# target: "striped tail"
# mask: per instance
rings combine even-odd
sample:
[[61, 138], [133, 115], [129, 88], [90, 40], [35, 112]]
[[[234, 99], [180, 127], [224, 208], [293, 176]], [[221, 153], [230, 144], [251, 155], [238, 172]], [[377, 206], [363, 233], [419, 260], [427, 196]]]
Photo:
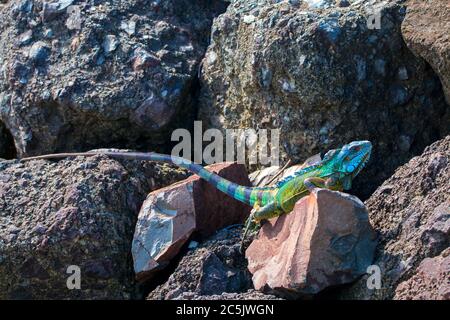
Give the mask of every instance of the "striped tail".
[[[257, 188], [243, 186], [230, 181], [206, 169], [202, 166], [184, 158], [168, 155], [156, 153], [138, 153], [130, 152], [128, 153], [122, 153], [127, 155], [127, 158], [141, 160], [146, 160], [169, 163], [173, 164], [186, 169], [196, 174], [222, 192], [223, 192], [235, 199], [251, 206], [253, 206], [257, 201], [268, 200], [268, 191], [274, 188], [269, 187]], [[106, 155], [114, 157], [114, 152], [105, 152]]]
[[225, 193], [235, 199], [251, 206], [258, 202], [263, 205], [272, 199], [272, 195], [270, 191], [275, 189], [275, 187], [246, 187], [232, 182], [204, 168], [200, 165], [183, 158], [174, 156], [156, 153], [130, 152], [98, 151], [91, 151], [93, 152], [71, 153], [66, 153], [52, 154], [32, 157], [21, 159], [23, 161], [56, 158], [63, 158], [73, 156], [92, 156], [104, 154], [112, 158], [120, 159], [143, 160], [170, 163], [186, 169], [196, 174], [219, 190]]

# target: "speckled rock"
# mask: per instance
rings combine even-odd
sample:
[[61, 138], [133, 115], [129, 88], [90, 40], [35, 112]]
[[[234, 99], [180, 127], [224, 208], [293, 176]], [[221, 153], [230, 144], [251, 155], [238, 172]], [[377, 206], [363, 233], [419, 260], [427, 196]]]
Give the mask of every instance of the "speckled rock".
[[247, 269], [247, 263], [243, 255], [240, 251], [240, 244], [241, 228], [230, 228], [223, 229], [206, 241], [200, 244], [194, 249], [189, 250], [186, 255], [182, 258], [177, 267], [166, 282], [156, 288], [148, 295], [147, 299], [153, 300], [165, 299], [193, 299], [200, 296], [222, 295], [224, 293], [243, 293], [252, 288], [251, 280], [251, 276]]
[[[163, 165], [156, 165], [149, 162], [125, 161], [116, 161], [103, 156], [62, 160], [58, 162], [34, 161], [23, 163], [12, 161], [0, 161], [0, 299], [122, 299], [139, 298], [141, 293], [135, 283], [131, 255], [131, 242], [138, 211], [148, 191], [164, 186], [186, 176], [186, 172]], [[73, 273], [67, 273], [68, 268], [73, 265], [80, 267], [81, 285], [80, 289], [69, 290], [66, 283]]]
[[407, 9], [407, 13], [402, 24], [402, 33], [406, 43], [413, 52], [427, 61], [433, 68], [440, 77], [448, 103], [450, 103], [450, 37], [449, 33], [450, 27], [450, 2], [439, 0], [431, 0], [426, 1], [420, 0], [408, 0], [406, 3]]
[[[426, 148], [423, 154], [410, 160], [408, 163], [397, 169], [394, 175], [382, 184], [366, 202], [373, 227], [379, 234], [379, 244], [377, 248], [374, 264], [379, 266], [381, 270], [381, 289], [368, 289], [366, 276], [340, 294], [340, 298], [367, 299], [392, 299], [400, 283], [407, 282], [414, 277], [420, 277], [421, 268], [418, 266], [427, 258], [434, 258], [450, 247], [450, 191], [449, 187], [450, 175], [450, 135], [443, 139]], [[418, 287], [412, 288], [411, 293], [405, 292], [404, 286], [401, 295], [405, 297], [410, 294], [414, 297], [414, 293], [422, 290]]]
[[448, 248], [438, 256], [431, 258], [427, 258], [422, 261], [415, 272], [414, 276], [398, 285], [395, 294], [394, 299], [409, 300], [450, 300], [450, 248]]
[[406, 11], [401, 1], [389, 0], [381, 8], [381, 29], [370, 29], [368, 25], [373, 11], [368, 1], [348, 1], [348, 5], [336, 6], [334, 1], [257, 1], [237, 0], [232, 3], [224, 14], [215, 19], [212, 29], [212, 40], [203, 62], [201, 77], [200, 117], [215, 128], [252, 128], [257, 129], [280, 128], [281, 155], [285, 162], [289, 157], [296, 163], [314, 154], [340, 146], [353, 140], [368, 139], [374, 144], [372, 161], [355, 182], [354, 189], [360, 197], [366, 198], [403, 163], [422, 151], [428, 145], [450, 131], [450, 115], [439, 79], [423, 59], [416, 57], [405, 45], [401, 32], [401, 24]]
[[204, 1], [179, 0], [157, 1], [150, 0], [64, 1], [21, 0], [8, 2], [0, 7], [0, 58], [2, 62], [0, 76], [0, 119], [12, 133], [19, 156], [41, 154], [58, 151], [84, 150], [101, 146], [149, 149], [170, 141], [170, 131], [174, 128], [190, 126], [195, 113], [191, 98], [195, 95], [198, 66], [208, 44], [212, 19], [226, 8], [226, 3], [220, 0]]

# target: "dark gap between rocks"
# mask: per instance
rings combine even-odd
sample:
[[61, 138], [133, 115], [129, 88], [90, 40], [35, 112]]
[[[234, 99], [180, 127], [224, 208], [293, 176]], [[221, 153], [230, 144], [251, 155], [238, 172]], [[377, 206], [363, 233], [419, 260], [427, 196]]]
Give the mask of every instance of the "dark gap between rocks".
[[17, 157], [17, 154], [13, 137], [10, 131], [6, 127], [2, 121], [0, 121], [0, 158], [7, 159], [13, 159]]

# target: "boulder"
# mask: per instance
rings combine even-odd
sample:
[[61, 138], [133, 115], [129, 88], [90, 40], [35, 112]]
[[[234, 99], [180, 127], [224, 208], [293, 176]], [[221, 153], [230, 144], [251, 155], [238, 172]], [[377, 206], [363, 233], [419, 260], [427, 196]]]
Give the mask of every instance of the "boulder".
[[241, 228], [224, 228], [202, 243], [192, 247], [181, 260], [177, 267], [167, 280], [167, 281], [154, 289], [146, 298], [150, 300], [185, 299], [203, 299], [213, 296], [223, 296], [226, 292], [234, 296], [241, 294], [245, 295], [247, 290], [252, 289], [251, 276], [247, 269], [247, 264], [244, 256], [240, 250]]
[[446, 96], [447, 101], [450, 105], [450, 37], [449, 33], [450, 27], [450, 4], [448, 1], [436, 0], [427, 1], [419, 0], [410, 0], [406, 1], [407, 11], [405, 18], [402, 24], [402, 35], [408, 47], [418, 56], [426, 60], [440, 77]]
[[[112, 160], [105, 156], [67, 159], [56, 162], [34, 161], [20, 163], [16, 161], [0, 161], [0, 299], [120, 299], [141, 298], [142, 293], [134, 280], [133, 267], [130, 253], [134, 227], [139, 209], [148, 191], [174, 182], [187, 176], [184, 171], [149, 162]], [[67, 283], [74, 285], [79, 270], [80, 287], [68, 287]]]
[[409, 279], [399, 284], [396, 289], [394, 299], [411, 300], [450, 300], [450, 285], [449, 281], [450, 271], [450, 249], [446, 249], [441, 255], [431, 258], [424, 259], [419, 265], [414, 275]]
[[148, 0], [74, 1], [23, 0], [19, 1], [9, 1], [0, 7], [0, 58], [2, 62], [0, 76], [0, 119], [11, 132], [19, 157], [65, 151], [82, 151], [103, 146], [124, 147], [138, 149], [162, 149], [170, 140], [170, 132], [175, 128], [191, 126], [195, 115], [193, 102], [197, 86], [198, 66], [208, 44], [211, 24], [214, 17], [225, 10], [227, 3], [220, 0], [203, 1], [179, 0], [155, 1]]
[[255, 289], [265, 291], [287, 297], [298, 297], [316, 294], [326, 288], [346, 283], [353, 281], [366, 272], [367, 267], [372, 263], [376, 242], [375, 235], [368, 220], [368, 213], [363, 203], [355, 197], [346, 194], [325, 189], [319, 189], [312, 194], [299, 200], [291, 213], [270, 220], [262, 226], [258, 236], [249, 246], [245, 254], [247, 258]]
[[[450, 133], [450, 112], [438, 77], [423, 59], [417, 57], [405, 46], [400, 27], [406, 12], [401, 0], [376, 1], [376, 6], [371, 6], [372, 1], [348, 1], [347, 6], [337, 6], [335, 1], [260, 1], [236, 0], [213, 22], [211, 43], [203, 60], [199, 114], [206, 126], [222, 129], [231, 128], [280, 129], [280, 158], [283, 163], [289, 159], [297, 164], [311, 155], [341, 146], [353, 140], [370, 140], [373, 145], [372, 161], [355, 181], [354, 193], [366, 200], [385, 179], [390, 177], [397, 167], [423, 151], [426, 146]], [[381, 18], [379, 29], [370, 23], [376, 16]]]
[[[418, 268], [424, 259], [437, 257], [445, 250], [450, 247], [450, 191], [449, 187], [450, 175], [450, 135], [426, 148], [423, 154], [412, 159], [406, 164], [398, 168], [393, 176], [383, 183], [366, 202], [369, 213], [371, 223], [379, 235], [379, 244], [376, 250], [376, 257], [374, 264], [380, 268], [381, 274], [381, 288], [368, 289], [366, 276], [338, 294], [340, 298], [349, 299], [391, 299], [395, 297], [398, 286], [403, 282], [420, 285], [419, 278], [428, 276], [418, 274], [422, 268]], [[405, 284], [398, 297], [414, 296], [423, 291], [420, 287], [411, 288], [409, 294], [405, 290]], [[436, 291], [432, 291], [429, 296], [437, 297]], [[439, 259], [434, 260], [437, 264]], [[424, 264], [429, 266], [430, 262]]]
[[[194, 231], [201, 237], [206, 237], [225, 226], [238, 223], [243, 223], [250, 212], [250, 207], [226, 195], [195, 175], [176, 184], [155, 191], [149, 194], [140, 211], [133, 241], [132, 251], [136, 275], [139, 280], [145, 280], [153, 276], [155, 272], [165, 267], [172, 258], [176, 256]], [[229, 180], [242, 185], [250, 185], [244, 165], [233, 163], [221, 163], [206, 167], [212, 171]]]

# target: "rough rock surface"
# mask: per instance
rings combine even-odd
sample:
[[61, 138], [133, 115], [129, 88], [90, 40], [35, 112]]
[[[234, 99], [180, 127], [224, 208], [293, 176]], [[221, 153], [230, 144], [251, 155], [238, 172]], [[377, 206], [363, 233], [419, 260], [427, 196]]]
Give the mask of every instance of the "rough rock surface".
[[334, 148], [353, 140], [369, 139], [375, 146], [371, 164], [355, 182], [355, 190], [359, 196], [366, 198], [401, 165], [450, 130], [450, 116], [439, 79], [434, 72], [421, 58], [417, 58], [405, 45], [401, 33], [401, 25], [405, 12], [404, 6], [393, 0], [386, 1], [380, 12], [381, 20], [380, 29], [369, 29], [368, 22], [374, 11], [368, 1], [348, 1], [349, 6], [335, 6], [333, 1], [308, 1], [289, 1], [258, 1], [236, 0], [213, 22], [211, 43], [203, 60], [200, 117], [216, 128], [251, 128], [258, 129], [279, 128], [283, 159], [292, 158], [296, 163], [313, 154]]
[[147, 299], [192, 299], [203, 296], [220, 295], [227, 292], [232, 293], [245, 293], [248, 289], [252, 289], [251, 276], [247, 269], [247, 262], [240, 250], [240, 244], [241, 228], [230, 228], [223, 229], [206, 241], [188, 252], [181, 260], [178, 266], [166, 282], [155, 289], [148, 295]]
[[[162, 189], [157, 190], [149, 194], [143, 205], [139, 214], [133, 241], [132, 251], [136, 276], [140, 279], [148, 278], [167, 265], [172, 258], [177, 254], [193, 232], [202, 237], [206, 237], [226, 226], [238, 223], [243, 223], [250, 212], [250, 207], [226, 195], [195, 175], [187, 179]], [[230, 162], [209, 165], [208, 169], [229, 180], [242, 185], [250, 185], [244, 165]]]
[[416, 271], [415, 275], [406, 281], [401, 283], [396, 289], [394, 299], [411, 300], [450, 300], [450, 249], [447, 249], [439, 256], [431, 258], [427, 258], [422, 261]]
[[430, 0], [426, 1], [420, 0], [407, 0], [406, 5], [408, 10], [402, 25], [402, 33], [407, 45], [414, 53], [423, 58], [429, 63], [440, 77], [448, 103], [450, 104], [450, 36], [449, 32], [450, 28], [450, 1]]
[[367, 267], [371, 264], [376, 244], [375, 235], [368, 220], [368, 213], [363, 203], [355, 197], [342, 193], [319, 188], [314, 194], [303, 198], [296, 203], [292, 213], [269, 220], [262, 228], [257, 238], [251, 243], [246, 252], [250, 271], [253, 275], [252, 279], [255, 289], [270, 292], [276, 292], [282, 296], [291, 297], [309, 296], [317, 293], [326, 288], [351, 282], [366, 272]]
[[35, 0], [9, 1], [0, 7], [0, 59], [2, 63], [0, 75], [0, 118], [13, 135], [19, 156], [48, 153], [55, 151], [84, 150], [97, 147], [148, 147], [170, 141], [170, 128], [188, 125], [194, 113], [192, 102], [199, 63], [208, 44], [212, 19], [226, 8], [226, 3], [219, 0], [206, 1], [178, 0], [157, 1], [147, 0], [74, 1], [68, 0], [47, 1]]
[[426, 258], [435, 257], [450, 246], [450, 191], [449, 187], [450, 175], [450, 135], [426, 148], [423, 154], [412, 159], [408, 163], [397, 169], [394, 175], [382, 184], [366, 202], [372, 225], [379, 234], [379, 242], [374, 263], [381, 268], [381, 289], [368, 290], [365, 277], [349, 288], [342, 292], [341, 298], [370, 299], [390, 299], [394, 297], [395, 291], [399, 284], [413, 277], [418, 271], [419, 264]]
[[[120, 299], [139, 298], [140, 293], [135, 283], [131, 255], [131, 242], [138, 211], [148, 192], [185, 177], [186, 172], [163, 165], [156, 165], [149, 162], [125, 161], [116, 161], [103, 156], [70, 159], [57, 162], [37, 161], [18, 163], [14, 161], [0, 162], [0, 299]], [[79, 266], [81, 274], [81, 290], [67, 290], [66, 281], [72, 274], [67, 274], [67, 268], [72, 265]]]

